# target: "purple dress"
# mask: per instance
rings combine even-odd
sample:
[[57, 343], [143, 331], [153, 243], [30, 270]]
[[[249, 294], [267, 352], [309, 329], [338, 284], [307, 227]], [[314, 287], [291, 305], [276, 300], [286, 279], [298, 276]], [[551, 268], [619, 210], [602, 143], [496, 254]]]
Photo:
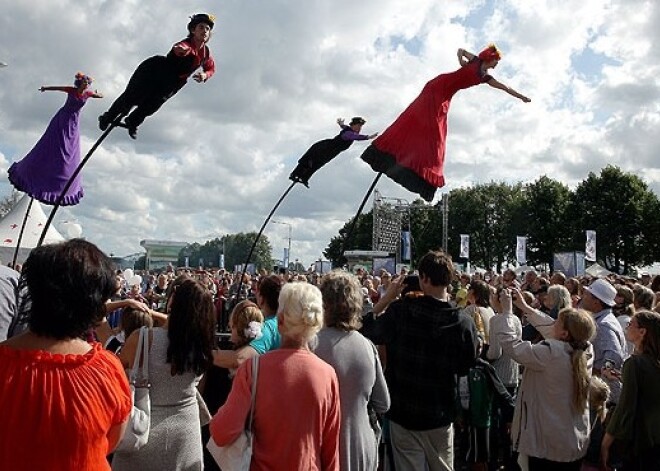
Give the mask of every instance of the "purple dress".
[[[16, 189], [23, 192], [45, 204], [55, 205], [68, 180], [80, 163], [80, 150], [79, 119], [80, 111], [93, 92], [85, 91], [82, 95], [78, 95], [77, 90], [73, 89], [67, 92], [67, 100], [51, 120], [44, 134], [30, 152], [21, 160], [12, 164], [8, 171], [9, 180]], [[77, 205], [83, 196], [82, 179], [80, 173], [75, 179], [66, 194], [61, 205]]]

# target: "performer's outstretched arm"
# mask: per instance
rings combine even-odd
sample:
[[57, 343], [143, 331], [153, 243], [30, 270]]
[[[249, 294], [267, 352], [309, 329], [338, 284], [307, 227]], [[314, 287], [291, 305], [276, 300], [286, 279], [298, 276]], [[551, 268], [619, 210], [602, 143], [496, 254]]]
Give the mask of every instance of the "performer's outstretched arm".
[[465, 50], [466, 49], [459, 48], [457, 52], [457, 54], [458, 60], [461, 66], [464, 66], [468, 64], [475, 56], [475, 55]]
[[493, 78], [492, 78], [486, 82], [489, 85], [494, 88], [502, 90], [514, 97], [520, 99], [526, 103], [531, 102], [531, 99], [521, 94], [515, 90], [500, 82]]
[[40, 92], [49, 91], [56, 91], [69, 92], [74, 90], [76, 88], [69, 86], [41, 86], [39, 90]]

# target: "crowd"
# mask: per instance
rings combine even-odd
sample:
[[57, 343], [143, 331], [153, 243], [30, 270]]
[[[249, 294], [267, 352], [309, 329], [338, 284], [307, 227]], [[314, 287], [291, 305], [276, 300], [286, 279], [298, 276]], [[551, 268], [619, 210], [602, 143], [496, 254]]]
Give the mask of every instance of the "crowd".
[[[262, 271], [254, 275], [172, 268], [127, 279], [94, 244], [78, 239], [34, 249], [19, 273], [5, 267], [0, 268], [0, 398], [0, 470], [187, 470], [220, 469], [205, 445], [230, 446], [248, 428], [253, 432], [252, 470], [563, 470], [660, 470], [660, 277], [568, 278], [561, 273], [457, 273], [446, 253], [430, 252], [420, 259], [414, 273], [333, 271], [329, 273], [279, 274]], [[132, 410], [133, 387], [125, 371], [135, 364], [148, 367], [150, 425], [147, 443], [136, 450], [122, 446]], [[139, 347], [141, 338], [146, 339], [146, 356]]]

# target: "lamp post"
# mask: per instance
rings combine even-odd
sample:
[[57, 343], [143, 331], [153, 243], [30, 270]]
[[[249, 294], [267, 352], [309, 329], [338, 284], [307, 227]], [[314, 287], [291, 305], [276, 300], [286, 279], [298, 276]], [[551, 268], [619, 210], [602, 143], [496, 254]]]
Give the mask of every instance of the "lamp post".
[[285, 266], [285, 267], [288, 271], [289, 267], [289, 263], [291, 258], [290, 255], [291, 246], [292, 224], [289, 224], [291, 223], [275, 220], [271, 220], [272, 223], [284, 225], [288, 226], [288, 243], [287, 256], [285, 262], [284, 260]]

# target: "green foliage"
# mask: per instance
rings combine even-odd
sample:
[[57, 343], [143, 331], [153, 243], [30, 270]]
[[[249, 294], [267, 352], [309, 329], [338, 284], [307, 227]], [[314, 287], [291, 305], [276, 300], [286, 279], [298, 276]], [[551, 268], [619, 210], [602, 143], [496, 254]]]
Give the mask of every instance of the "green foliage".
[[[205, 267], [218, 267], [220, 254], [225, 253], [225, 267], [231, 271], [237, 265], [244, 264], [250, 249], [257, 235], [256, 232], [225, 235], [221, 238], [216, 238], [203, 244], [193, 243], [182, 249], [179, 255], [179, 266], [183, 266], [185, 262], [185, 257], [189, 255], [189, 264], [194, 267], [202, 258]], [[264, 268], [268, 270], [272, 269], [272, 248], [266, 235], [262, 235], [255, 248], [250, 261], [256, 265], [257, 269]]]
[[[660, 260], [660, 200], [637, 175], [624, 172], [613, 166], [608, 166], [598, 175], [592, 173], [572, 191], [564, 184], [547, 176], [525, 185], [494, 182], [452, 190], [449, 195], [448, 252], [459, 262], [460, 234], [470, 234], [470, 261], [473, 265], [502, 268], [505, 263], [515, 261], [516, 236], [527, 236], [527, 256], [529, 264], [553, 266], [553, 253], [585, 249], [585, 230], [595, 230], [597, 234], [597, 251], [600, 262], [611, 270], [627, 272], [635, 265], [646, 265]], [[413, 243], [413, 264], [429, 250], [438, 250], [442, 245], [442, 223], [441, 202], [433, 210], [421, 200], [416, 200], [410, 206], [411, 231]], [[372, 245], [372, 212], [360, 216], [356, 230], [348, 249], [370, 249]], [[324, 254], [335, 266], [343, 264], [346, 260], [339, 260], [343, 238], [349, 226], [350, 220], [330, 242]]]
[[[373, 246], [372, 244], [373, 228], [373, 210], [358, 216], [357, 222], [350, 240], [344, 250], [371, 250]], [[344, 266], [347, 262], [346, 258], [342, 256], [342, 248], [344, 240], [354, 218], [351, 218], [339, 231], [339, 235], [332, 238], [328, 246], [323, 253], [327, 260], [331, 261], [333, 268]]]
[[637, 175], [622, 172], [618, 167], [608, 166], [602, 170], [599, 176], [591, 172], [586, 179], [580, 183], [572, 195], [569, 211], [569, 219], [572, 223], [573, 245], [579, 247], [584, 245], [584, 230], [595, 230], [597, 235], [597, 252], [599, 260], [610, 270], [628, 272], [633, 265], [646, 265], [660, 259], [660, 203], [657, 197]]

